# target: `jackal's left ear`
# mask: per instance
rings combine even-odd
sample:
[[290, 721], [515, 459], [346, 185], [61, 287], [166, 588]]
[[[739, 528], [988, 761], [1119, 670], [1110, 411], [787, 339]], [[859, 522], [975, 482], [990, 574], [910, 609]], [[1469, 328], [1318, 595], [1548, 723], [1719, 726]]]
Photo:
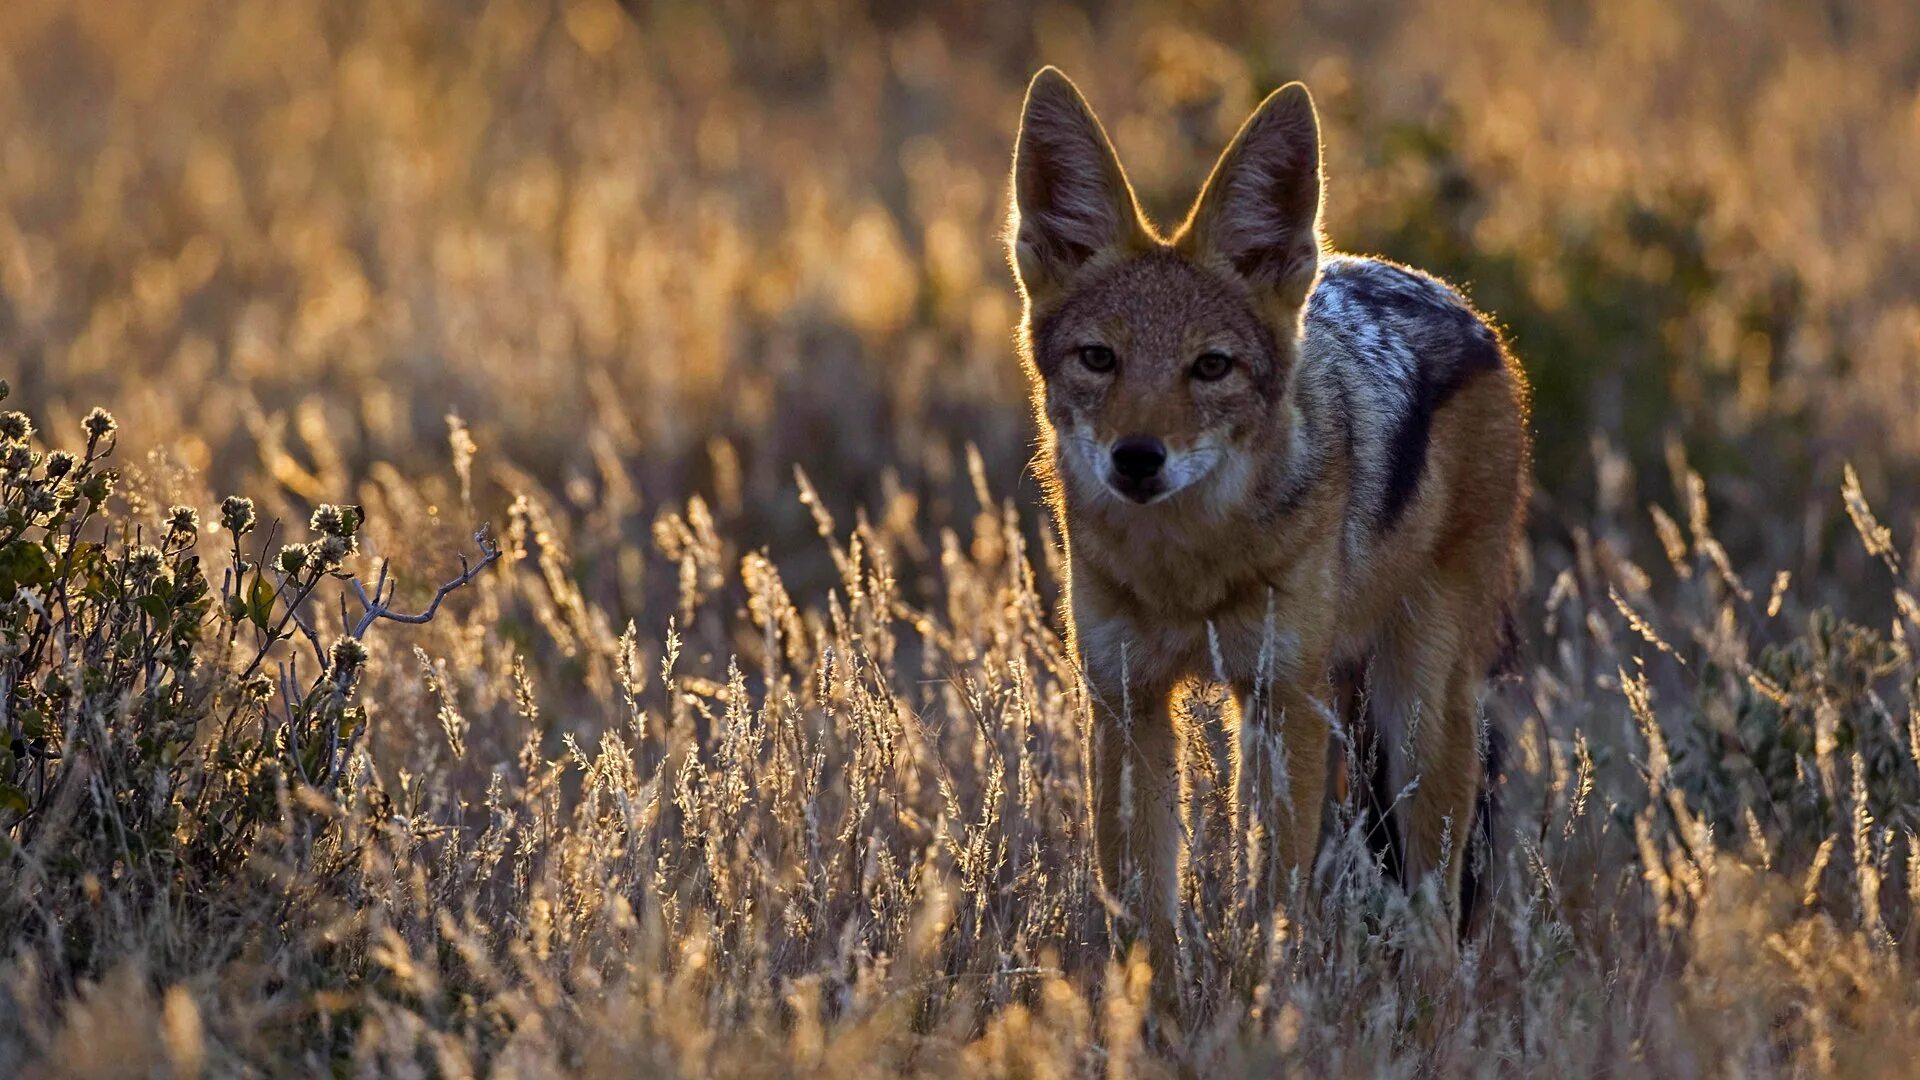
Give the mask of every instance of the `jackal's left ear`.
[[1193, 254], [1223, 259], [1255, 286], [1272, 290], [1278, 300], [1290, 306], [1303, 305], [1319, 270], [1322, 191], [1319, 126], [1312, 98], [1304, 85], [1295, 81], [1275, 91], [1253, 112], [1217, 163], [1189, 217], [1179, 242]]
[[1013, 209], [1007, 239], [1012, 263], [1030, 297], [1038, 298], [1059, 289], [1088, 262], [1101, 253], [1136, 242], [1144, 233], [1132, 191], [1104, 129], [1072, 81], [1051, 65], [1038, 71], [1028, 89], [1015, 151], [1013, 174]]

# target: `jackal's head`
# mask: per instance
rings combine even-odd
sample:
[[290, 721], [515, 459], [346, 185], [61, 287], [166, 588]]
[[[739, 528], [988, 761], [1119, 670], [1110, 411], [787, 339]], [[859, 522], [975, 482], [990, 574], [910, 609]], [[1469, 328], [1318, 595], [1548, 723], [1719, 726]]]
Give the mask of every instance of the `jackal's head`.
[[1166, 237], [1144, 218], [1103, 128], [1071, 81], [1048, 66], [1030, 84], [1015, 152], [1008, 251], [1027, 304], [1020, 344], [1035, 381], [1036, 405], [1053, 431], [1058, 478], [1070, 502], [1123, 507], [1174, 500], [1224, 508], [1244, 497], [1259, 466], [1284, 452], [1294, 421], [1290, 395], [1305, 303], [1319, 270], [1320, 150], [1316, 113], [1306, 87], [1295, 82], [1273, 93], [1254, 112], [1222, 155], [1183, 225]]

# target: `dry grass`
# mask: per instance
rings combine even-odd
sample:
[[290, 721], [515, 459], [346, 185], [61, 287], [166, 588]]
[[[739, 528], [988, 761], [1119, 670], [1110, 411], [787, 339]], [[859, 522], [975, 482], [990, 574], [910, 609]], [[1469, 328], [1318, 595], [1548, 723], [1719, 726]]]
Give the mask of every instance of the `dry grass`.
[[[0, 1073], [740, 1074], [1591, 1073], [1856, 1075], [1897, 1071], [1920, 1050], [1920, 818], [1920, 487], [1920, 8], [1890, 0], [1757, 14], [1719, 3], [1514, 6], [1410, 0], [1390, 11], [1286, 3], [1053, 6], [1030, 18], [959, 5], [924, 16], [844, 5], [388, 2], [0, 3], [0, 365], [43, 450], [76, 444], [87, 407], [117, 413], [124, 483], [93, 528], [107, 541], [159, 537], [170, 503], [202, 507], [201, 554], [220, 564], [219, 496], [252, 494], [264, 528], [336, 501], [366, 508], [350, 572], [393, 559], [402, 609], [419, 610], [490, 519], [504, 554], [422, 626], [373, 626], [359, 683], [304, 702], [305, 668], [264, 708], [222, 681], [254, 655], [221, 628], [175, 676], [210, 703], [157, 772], [136, 770], [153, 682], [108, 695], [25, 633], [43, 596], [5, 598], [7, 711], [0, 796]], [[1131, 897], [1101, 895], [1091, 874], [1080, 738], [1086, 708], [1054, 627], [1057, 560], [1024, 467], [1033, 434], [1010, 338], [1017, 310], [995, 240], [1019, 88], [1042, 59], [1085, 83], [1153, 208], [1174, 209], [1260, 89], [1304, 76], [1327, 113], [1332, 237], [1452, 275], [1504, 321], [1536, 381], [1540, 451], [1526, 663], [1487, 705], [1514, 734], [1492, 907], [1455, 979], [1431, 986], [1402, 975], [1420, 926], [1350, 831], [1334, 840], [1273, 952], [1253, 958], [1229, 882], [1235, 839], [1216, 793], [1217, 703], [1192, 702], [1188, 974], [1194, 1029], [1175, 1033], [1145, 1017], [1145, 973], [1123, 953]], [[48, 746], [28, 751], [19, 699], [67, 679]], [[326, 582], [302, 615], [326, 643], [351, 633]], [[318, 759], [290, 736], [318, 716], [335, 727]], [[298, 634], [267, 665], [329, 661]], [[1227, 991], [1228, 970], [1264, 972], [1253, 997]], [[30, 801], [73, 774], [57, 809]]]

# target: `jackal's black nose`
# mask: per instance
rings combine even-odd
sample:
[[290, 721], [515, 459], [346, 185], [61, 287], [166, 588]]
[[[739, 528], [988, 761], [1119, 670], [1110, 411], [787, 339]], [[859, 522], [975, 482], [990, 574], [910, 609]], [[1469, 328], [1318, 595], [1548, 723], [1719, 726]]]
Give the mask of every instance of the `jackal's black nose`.
[[1121, 438], [1113, 445], [1112, 454], [1113, 466], [1118, 475], [1132, 481], [1143, 481], [1154, 477], [1164, 465], [1167, 455], [1165, 445], [1158, 439], [1150, 436], [1133, 435]]

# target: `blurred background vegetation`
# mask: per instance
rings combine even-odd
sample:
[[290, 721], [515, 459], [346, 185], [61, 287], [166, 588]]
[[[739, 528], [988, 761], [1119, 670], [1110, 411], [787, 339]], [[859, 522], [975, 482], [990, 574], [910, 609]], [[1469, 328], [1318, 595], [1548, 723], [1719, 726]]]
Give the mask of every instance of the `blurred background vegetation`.
[[[1658, 476], [1677, 438], [1729, 508], [1728, 543], [1803, 570], [1827, 563], [1838, 510], [1804, 521], [1809, 491], [1832, 492], [1845, 458], [1898, 521], [1914, 507], [1910, 465], [1920, 448], [1920, 9], [1899, 1], [1788, 4], [1120, 3], [1039, 6], [679, 3], [89, 3], [14, 0], [0, 19], [0, 362], [52, 421], [104, 402], [136, 437], [224, 488], [270, 484], [312, 501], [391, 469], [410, 477], [445, 473], [446, 413], [464, 416], [479, 443], [540, 485], [585, 514], [619, 483], [646, 509], [708, 491], [730, 536], [783, 550], [811, 530], [789, 471], [799, 463], [834, 507], [877, 504], [895, 478], [946, 517], [966, 508], [965, 446], [978, 446], [993, 488], [1032, 497], [1025, 387], [1009, 346], [1016, 304], [999, 244], [1011, 134], [1026, 74], [1050, 61], [1077, 77], [1107, 121], [1151, 212], [1175, 218], [1249, 105], [1282, 80], [1308, 80], [1325, 115], [1331, 241], [1447, 275], [1504, 325], [1535, 382], [1543, 531], [1611, 509], [1594, 453]], [[599, 589], [643, 595], [642, 567], [588, 566]]]

